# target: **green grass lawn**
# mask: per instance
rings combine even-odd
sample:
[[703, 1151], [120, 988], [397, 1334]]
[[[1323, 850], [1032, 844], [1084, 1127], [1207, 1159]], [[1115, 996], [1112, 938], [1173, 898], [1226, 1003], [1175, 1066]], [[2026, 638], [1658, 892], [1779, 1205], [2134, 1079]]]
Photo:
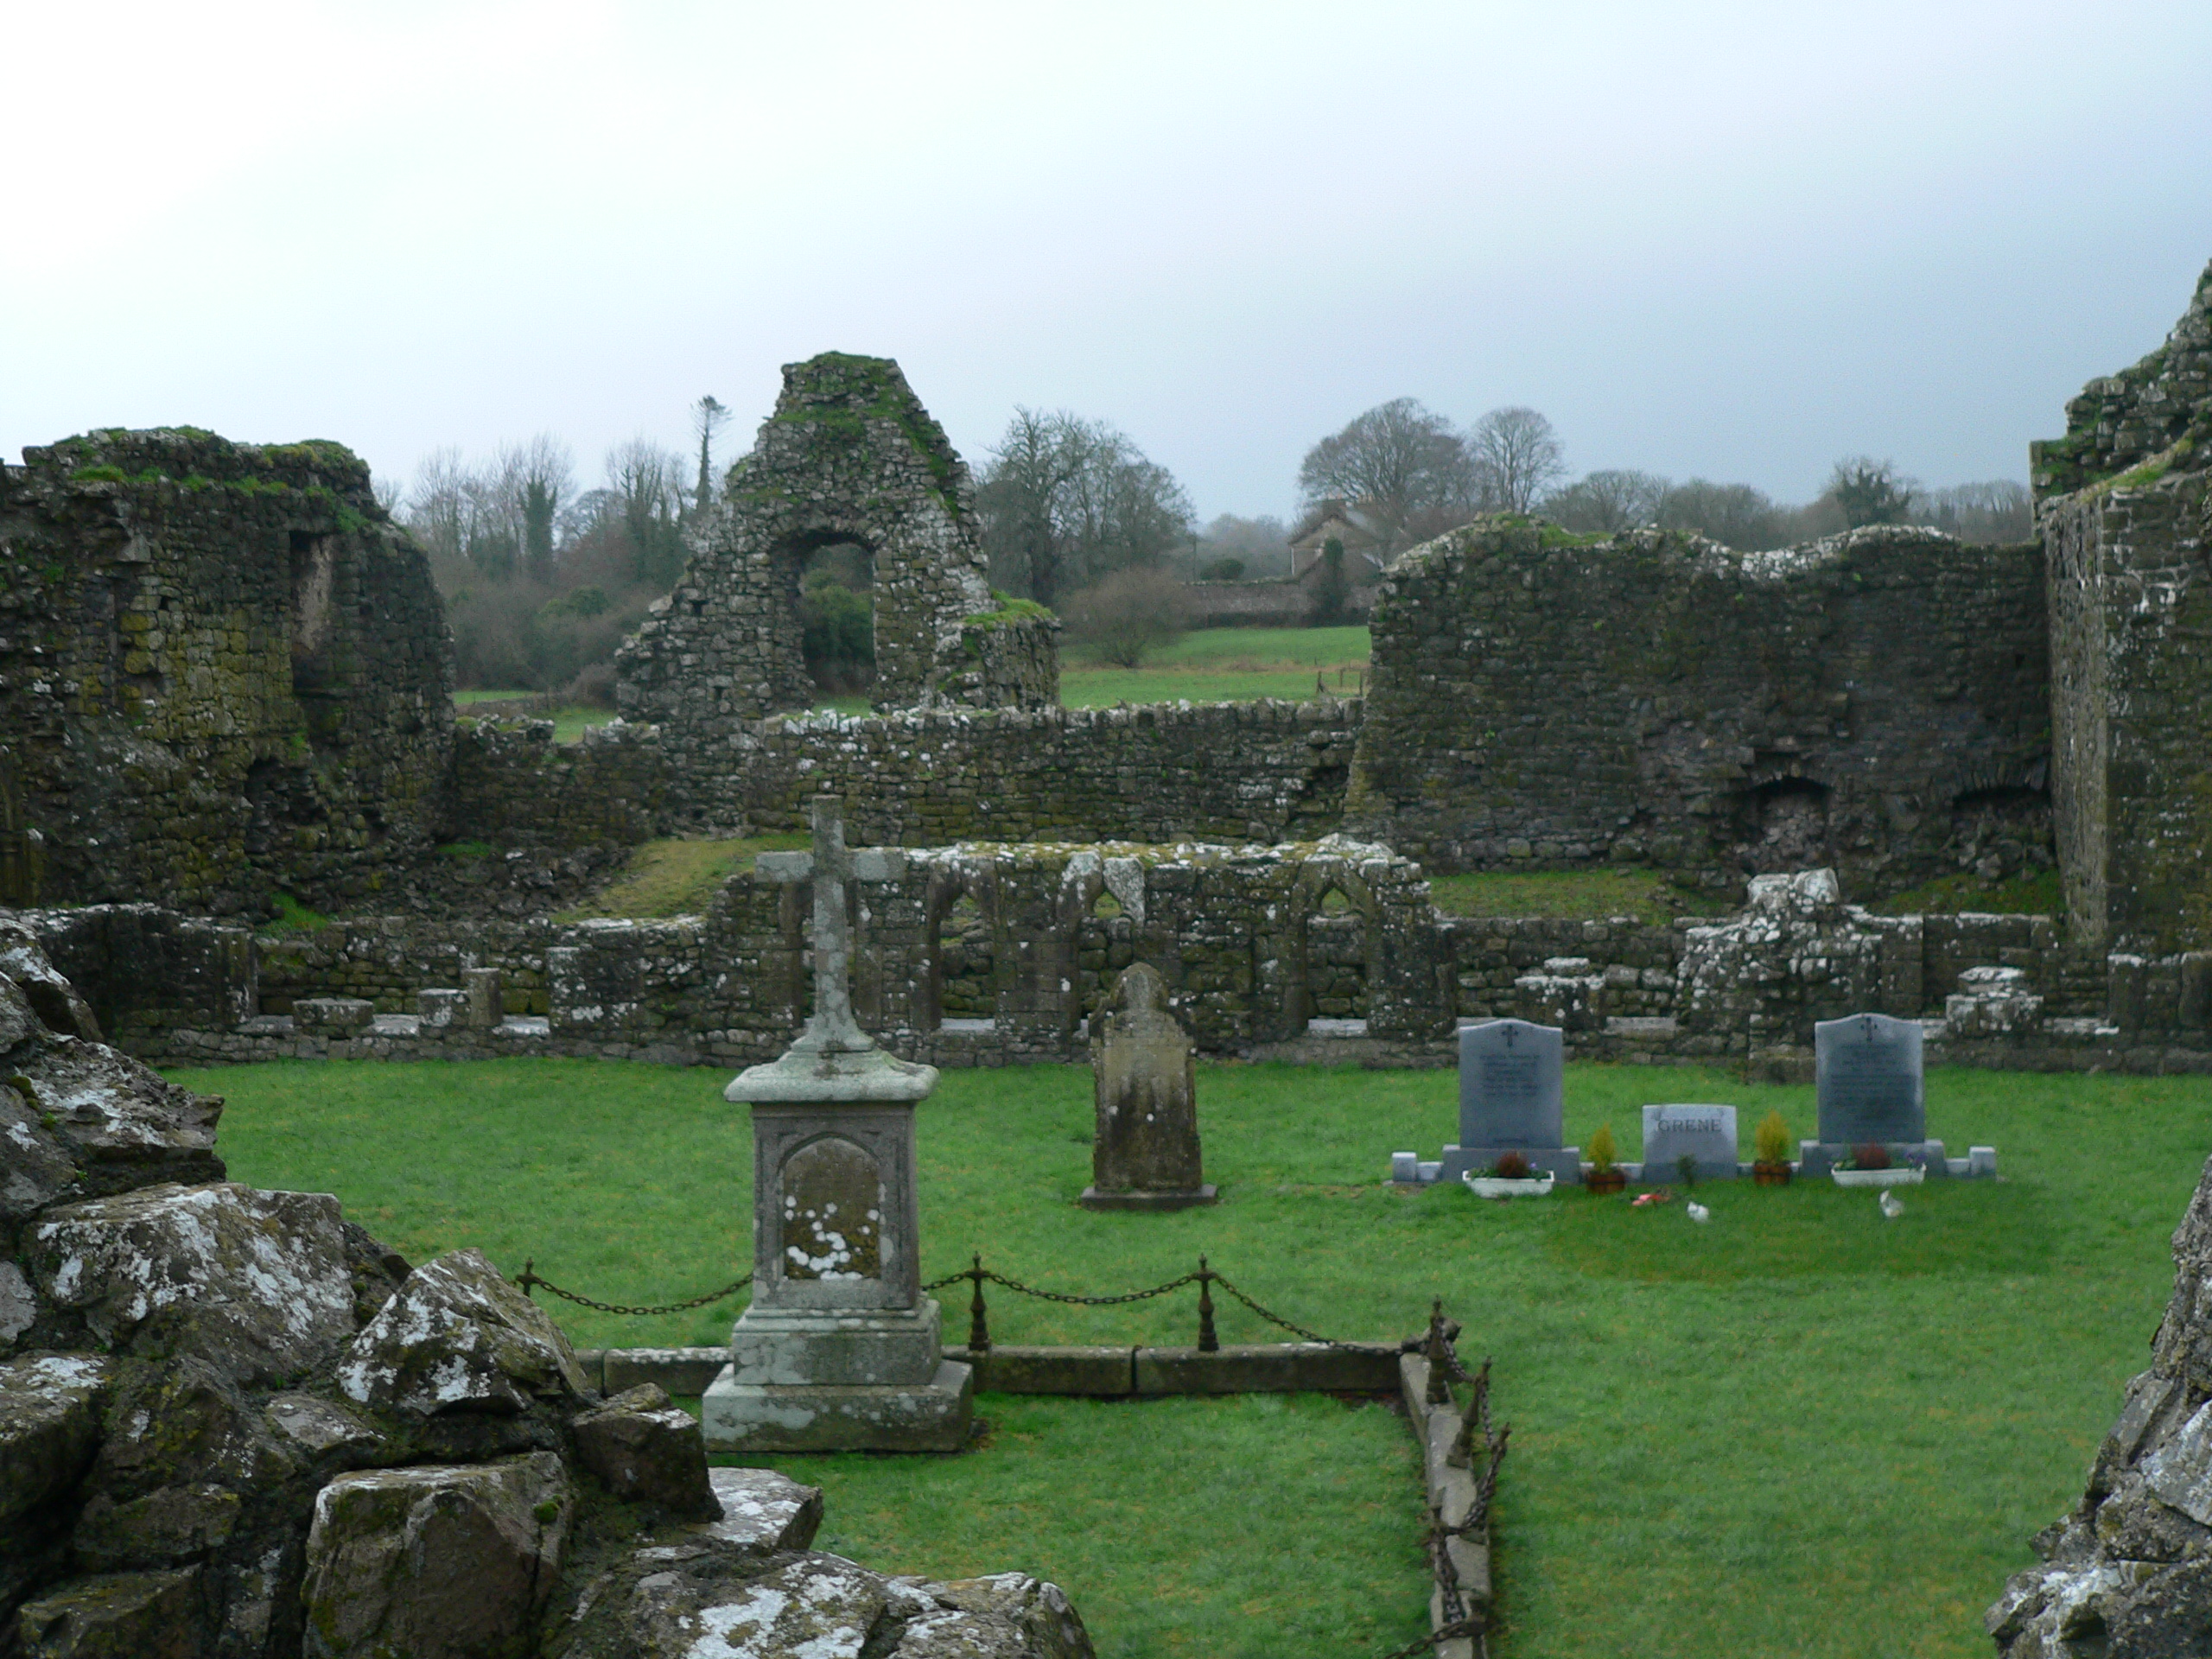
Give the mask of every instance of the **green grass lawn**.
[[[1433, 1293], [1467, 1325], [1466, 1357], [1496, 1356], [1497, 1410], [1516, 1429], [1498, 1511], [1504, 1659], [1599, 1655], [1986, 1655], [1979, 1613], [2031, 1556], [2026, 1540], [2071, 1503], [2171, 1290], [2167, 1242], [2212, 1142], [2212, 1088], [2201, 1080], [1933, 1072], [1927, 1094], [1933, 1134], [1999, 1147], [2004, 1182], [1910, 1189], [1903, 1218], [1885, 1223], [1869, 1194], [1822, 1185], [1707, 1187], [1713, 1223], [1579, 1194], [1497, 1205], [1443, 1189], [1401, 1195], [1378, 1180], [1392, 1149], [1433, 1150], [1455, 1133], [1452, 1075], [1209, 1065], [1198, 1072], [1208, 1174], [1225, 1192], [1219, 1207], [1161, 1217], [1090, 1213], [1071, 1204], [1089, 1177], [1090, 1078], [1080, 1067], [950, 1072], [919, 1115], [925, 1276], [954, 1272], [974, 1249], [1009, 1275], [1071, 1292], [1133, 1289], [1187, 1270], [1202, 1250], [1250, 1294], [1297, 1321], [1350, 1338], [1414, 1334]], [[892, 1572], [1037, 1571], [1067, 1587], [1107, 1655], [1362, 1656], [1414, 1638], [1424, 1592], [1414, 1466], [1402, 1423], [1323, 1399], [1099, 1402], [985, 1397], [991, 1441], [954, 1459], [855, 1456], [777, 1460], [829, 1491], [825, 1545]], [[725, 1283], [747, 1260], [749, 1134], [713, 1073], [577, 1060], [453, 1065], [276, 1065], [173, 1074], [229, 1098], [221, 1143], [236, 1179], [327, 1191], [412, 1260], [467, 1243], [606, 1300], [671, 1301]], [[1731, 1101], [1746, 1128], [1777, 1104], [1799, 1135], [1814, 1127], [1810, 1088], [1740, 1084], [1721, 1072], [1575, 1065], [1568, 1070], [1570, 1140], [1608, 1121], [1631, 1157], [1643, 1102]], [[992, 1328], [1001, 1342], [1190, 1341], [1188, 1294], [1113, 1310], [1073, 1309], [995, 1294]], [[719, 1342], [736, 1307], [645, 1320], [560, 1310], [579, 1344]], [[1224, 1341], [1269, 1340], [1273, 1332], [1224, 1297]]]
[[1594, 919], [1625, 916], [1646, 922], [1666, 923], [1677, 915], [1720, 913], [1740, 906], [1743, 893], [1712, 893], [1679, 887], [1658, 871], [1605, 866], [1571, 871], [1485, 872], [1429, 877], [1433, 902], [1445, 914], [1456, 916]]
[[740, 839], [649, 841], [632, 851], [623, 870], [585, 905], [555, 917], [562, 923], [594, 918], [652, 918], [703, 913], [732, 872], [749, 868], [753, 855], [764, 851], [804, 849], [811, 844], [810, 836], [782, 835]]
[[1358, 696], [1370, 652], [1368, 629], [1357, 626], [1327, 628], [1205, 629], [1187, 632], [1169, 645], [1149, 654], [1141, 666], [1133, 670], [1103, 663], [1089, 647], [1071, 646], [1063, 656], [1062, 702], [1070, 708], [1107, 707], [1121, 702], [1238, 701], [1272, 697], [1301, 702], [1315, 696], [1317, 673], [1334, 695]]

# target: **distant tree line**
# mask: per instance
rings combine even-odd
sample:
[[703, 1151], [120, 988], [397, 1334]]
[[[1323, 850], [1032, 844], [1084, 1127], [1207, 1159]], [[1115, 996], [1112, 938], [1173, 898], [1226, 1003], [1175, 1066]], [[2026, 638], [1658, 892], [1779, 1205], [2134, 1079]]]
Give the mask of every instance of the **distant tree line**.
[[650, 603], [672, 587], [687, 557], [686, 530], [713, 500], [712, 444], [728, 414], [709, 397], [690, 411], [700, 443], [695, 476], [690, 458], [640, 436], [607, 453], [597, 487], [579, 489], [573, 454], [557, 438], [543, 433], [474, 463], [454, 448], [426, 455], [406, 488], [388, 491], [390, 508], [429, 553], [455, 639], [456, 683], [461, 689], [521, 689], [563, 693], [580, 702], [612, 704], [613, 650], [643, 618]]

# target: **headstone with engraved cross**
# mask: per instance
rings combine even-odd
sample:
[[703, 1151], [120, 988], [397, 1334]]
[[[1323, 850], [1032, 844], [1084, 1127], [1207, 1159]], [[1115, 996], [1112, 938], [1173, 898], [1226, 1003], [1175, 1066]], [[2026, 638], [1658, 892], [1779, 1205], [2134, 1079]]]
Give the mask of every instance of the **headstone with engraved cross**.
[[753, 1301], [732, 1331], [731, 1359], [703, 1395], [701, 1418], [712, 1450], [953, 1449], [966, 1440], [972, 1416], [972, 1368], [943, 1357], [938, 1305], [920, 1293], [913, 1109], [936, 1086], [938, 1071], [887, 1053], [853, 1020], [849, 978], [852, 946], [846, 883], [903, 879], [904, 855], [894, 849], [845, 848], [841, 801], [822, 795], [812, 801], [813, 852], [760, 855], [755, 874], [772, 880], [811, 883], [815, 1008], [800, 1036], [776, 1062], [747, 1069], [728, 1085], [725, 1098], [751, 1105], [754, 1145]]
[[1453, 1182], [1465, 1173], [1487, 1172], [1506, 1151], [1517, 1153], [1533, 1170], [1552, 1173], [1560, 1182], [1573, 1183], [1580, 1179], [1580, 1149], [1563, 1146], [1563, 1045], [1561, 1030], [1514, 1019], [1494, 1019], [1464, 1027], [1459, 1033], [1459, 1141], [1444, 1147], [1438, 1178]]

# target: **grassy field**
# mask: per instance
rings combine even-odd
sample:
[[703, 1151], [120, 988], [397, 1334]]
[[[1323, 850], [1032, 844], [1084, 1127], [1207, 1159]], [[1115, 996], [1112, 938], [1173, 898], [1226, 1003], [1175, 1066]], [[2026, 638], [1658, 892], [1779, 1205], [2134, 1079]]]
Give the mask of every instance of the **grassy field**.
[[[608, 724], [616, 717], [613, 710], [595, 705], [574, 704], [557, 707], [550, 716], [555, 723], [555, 741], [561, 743], [576, 742], [585, 729]], [[456, 690], [453, 699], [462, 714], [498, 715], [498, 709], [483, 706], [531, 698], [536, 694], [510, 690]]]
[[731, 873], [749, 867], [753, 855], [764, 851], [804, 849], [811, 844], [808, 836], [791, 835], [737, 839], [695, 841], [664, 840], [646, 842], [634, 849], [622, 872], [583, 906], [555, 917], [563, 922], [597, 918], [651, 918], [703, 912]]
[[1588, 919], [1628, 916], [1642, 921], [1664, 923], [1679, 915], [1722, 913], [1742, 904], [1741, 890], [1715, 894], [1678, 887], [1660, 872], [1644, 869], [1599, 867], [1575, 871], [1487, 872], [1429, 877], [1433, 902], [1444, 914], [1467, 917], [1516, 917]]
[[[1433, 1150], [1454, 1135], [1452, 1075], [1209, 1065], [1198, 1074], [1208, 1173], [1225, 1192], [1218, 1208], [1157, 1217], [1091, 1214], [1071, 1203], [1088, 1179], [1090, 1080], [1079, 1067], [952, 1072], [919, 1113], [925, 1275], [951, 1273], [976, 1249], [1008, 1274], [1060, 1290], [1122, 1291], [1186, 1272], [1200, 1250], [1262, 1303], [1335, 1336], [1393, 1338], [1417, 1332], [1432, 1293], [1468, 1326], [1465, 1353], [1496, 1356], [1497, 1408], [1516, 1430], [1498, 1512], [1505, 1659], [1599, 1655], [1985, 1655], [1979, 1612], [2030, 1556], [2027, 1538], [2071, 1503], [2171, 1288], [2167, 1241], [2212, 1141], [2212, 1090], [2203, 1081], [1933, 1072], [1927, 1092], [1933, 1134], [1999, 1147], [2005, 1181], [1912, 1190], [1901, 1220], [1884, 1222], [1869, 1195], [1823, 1185], [1708, 1187], [1713, 1222], [1577, 1195], [1497, 1205], [1440, 1189], [1402, 1195], [1378, 1181], [1392, 1149]], [[950, 1573], [1024, 1567], [1066, 1586], [1107, 1655], [1363, 1656], [1418, 1635], [1424, 1583], [1414, 1473], [1401, 1424], [1324, 1400], [1095, 1403], [986, 1397], [990, 1442], [960, 1459], [793, 1458], [778, 1465], [828, 1488], [830, 1547], [888, 1570]], [[724, 1283], [747, 1257], [748, 1132], [713, 1074], [575, 1060], [461, 1065], [283, 1065], [175, 1074], [230, 1098], [221, 1142], [236, 1179], [327, 1191], [413, 1260], [466, 1243], [605, 1300], [671, 1301]], [[1813, 1128], [1810, 1089], [1743, 1084], [1715, 1071], [1573, 1065], [1567, 1082], [1570, 1140], [1607, 1121], [1633, 1156], [1639, 1104], [1652, 1098], [1734, 1102], [1746, 1126], [1778, 1104], [1798, 1135]], [[992, 1322], [1001, 1342], [1189, 1341], [1188, 1295], [1105, 1311], [999, 1296]], [[720, 1341], [736, 1308], [631, 1321], [569, 1309], [580, 1344]], [[1224, 1341], [1268, 1340], [1269, 1328], [1224, 1299]]]
[[1317, 674], [1334, 695], [1352, 696], [1360, 692], [1370, 653], [1369, 631], [1362, 626], [1328, 628], [1212, 629], [1192, 631], [1148, 658], [1134, 671], [1103, 663], [1087, 647], [1071, 646], [1063, 657], [1062, 703], [1075, 708], [1176, 701], [1237, 701], [1271, 697], [1299, 701], [1315, 696]]

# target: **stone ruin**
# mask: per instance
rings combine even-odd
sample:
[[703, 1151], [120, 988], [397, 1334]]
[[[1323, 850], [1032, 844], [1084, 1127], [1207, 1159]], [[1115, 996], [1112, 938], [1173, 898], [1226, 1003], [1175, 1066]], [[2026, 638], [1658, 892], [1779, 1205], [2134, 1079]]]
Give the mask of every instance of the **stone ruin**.
[[812, 704], [817, 696], [804, 658], [798, 607], [802, 565], [808, 554], [835, 545], [857, 546], [873, 565], [876, 705], [889, 709], [938, 704], [1034, 709], [1058, 702], [1057, 622], [1042, 610], [991, 591], [969, 470], [892, 360], [827, 353], [784, 368], [784, 388], [751, 453], [730, 468], [719, 504], [677, 587], [618, 656], [618, 702], [625, 718], [657, 726], [679, 770], [710, 770], [750, 720]]
[[2094, 1455], [2082, 1499], [2074, 1510], [2037, 1536], [2034, 1546], [2045, 1564], [2017, 1575], [1985, 1617], [2001, 1659], [2156, 1659], [2212, 1651], [2212, 1160], [2171, 1240], [2176, 1274], [2173, 1294], [2153, 1338], [2152, 1366], [2130, 1382], [2122, 1410]]
[[404, 1652], [421, 1659], [551, 1654], [588, 1659], [684, 1650], [712, 1638], [761, 1659], [830, 1653], [1001, 1659], [1090, 1659], [1083, 1624], [1058, 1588], [1014, 1573], [947, 1583], [887, 1577], [808, 1548], [823, 1514], [819, 1493], [762, 1470], [708, 1470], [699, 1424], [650, 1384], [602, 1398], [557, 1326], [474, 1249], [456, 1250], [415, 1268], [345, 1217], [329, 1195], [262, 1191], [229, 1181], [213, 1142], [222, 1102], [173, 1085], [101, 1043], [92, 1013], [19, 929], [0, 928], [0, 1140], [9, 1146], [0, 1173], [0, 1650], [28, 1659], [287, 1659]]

